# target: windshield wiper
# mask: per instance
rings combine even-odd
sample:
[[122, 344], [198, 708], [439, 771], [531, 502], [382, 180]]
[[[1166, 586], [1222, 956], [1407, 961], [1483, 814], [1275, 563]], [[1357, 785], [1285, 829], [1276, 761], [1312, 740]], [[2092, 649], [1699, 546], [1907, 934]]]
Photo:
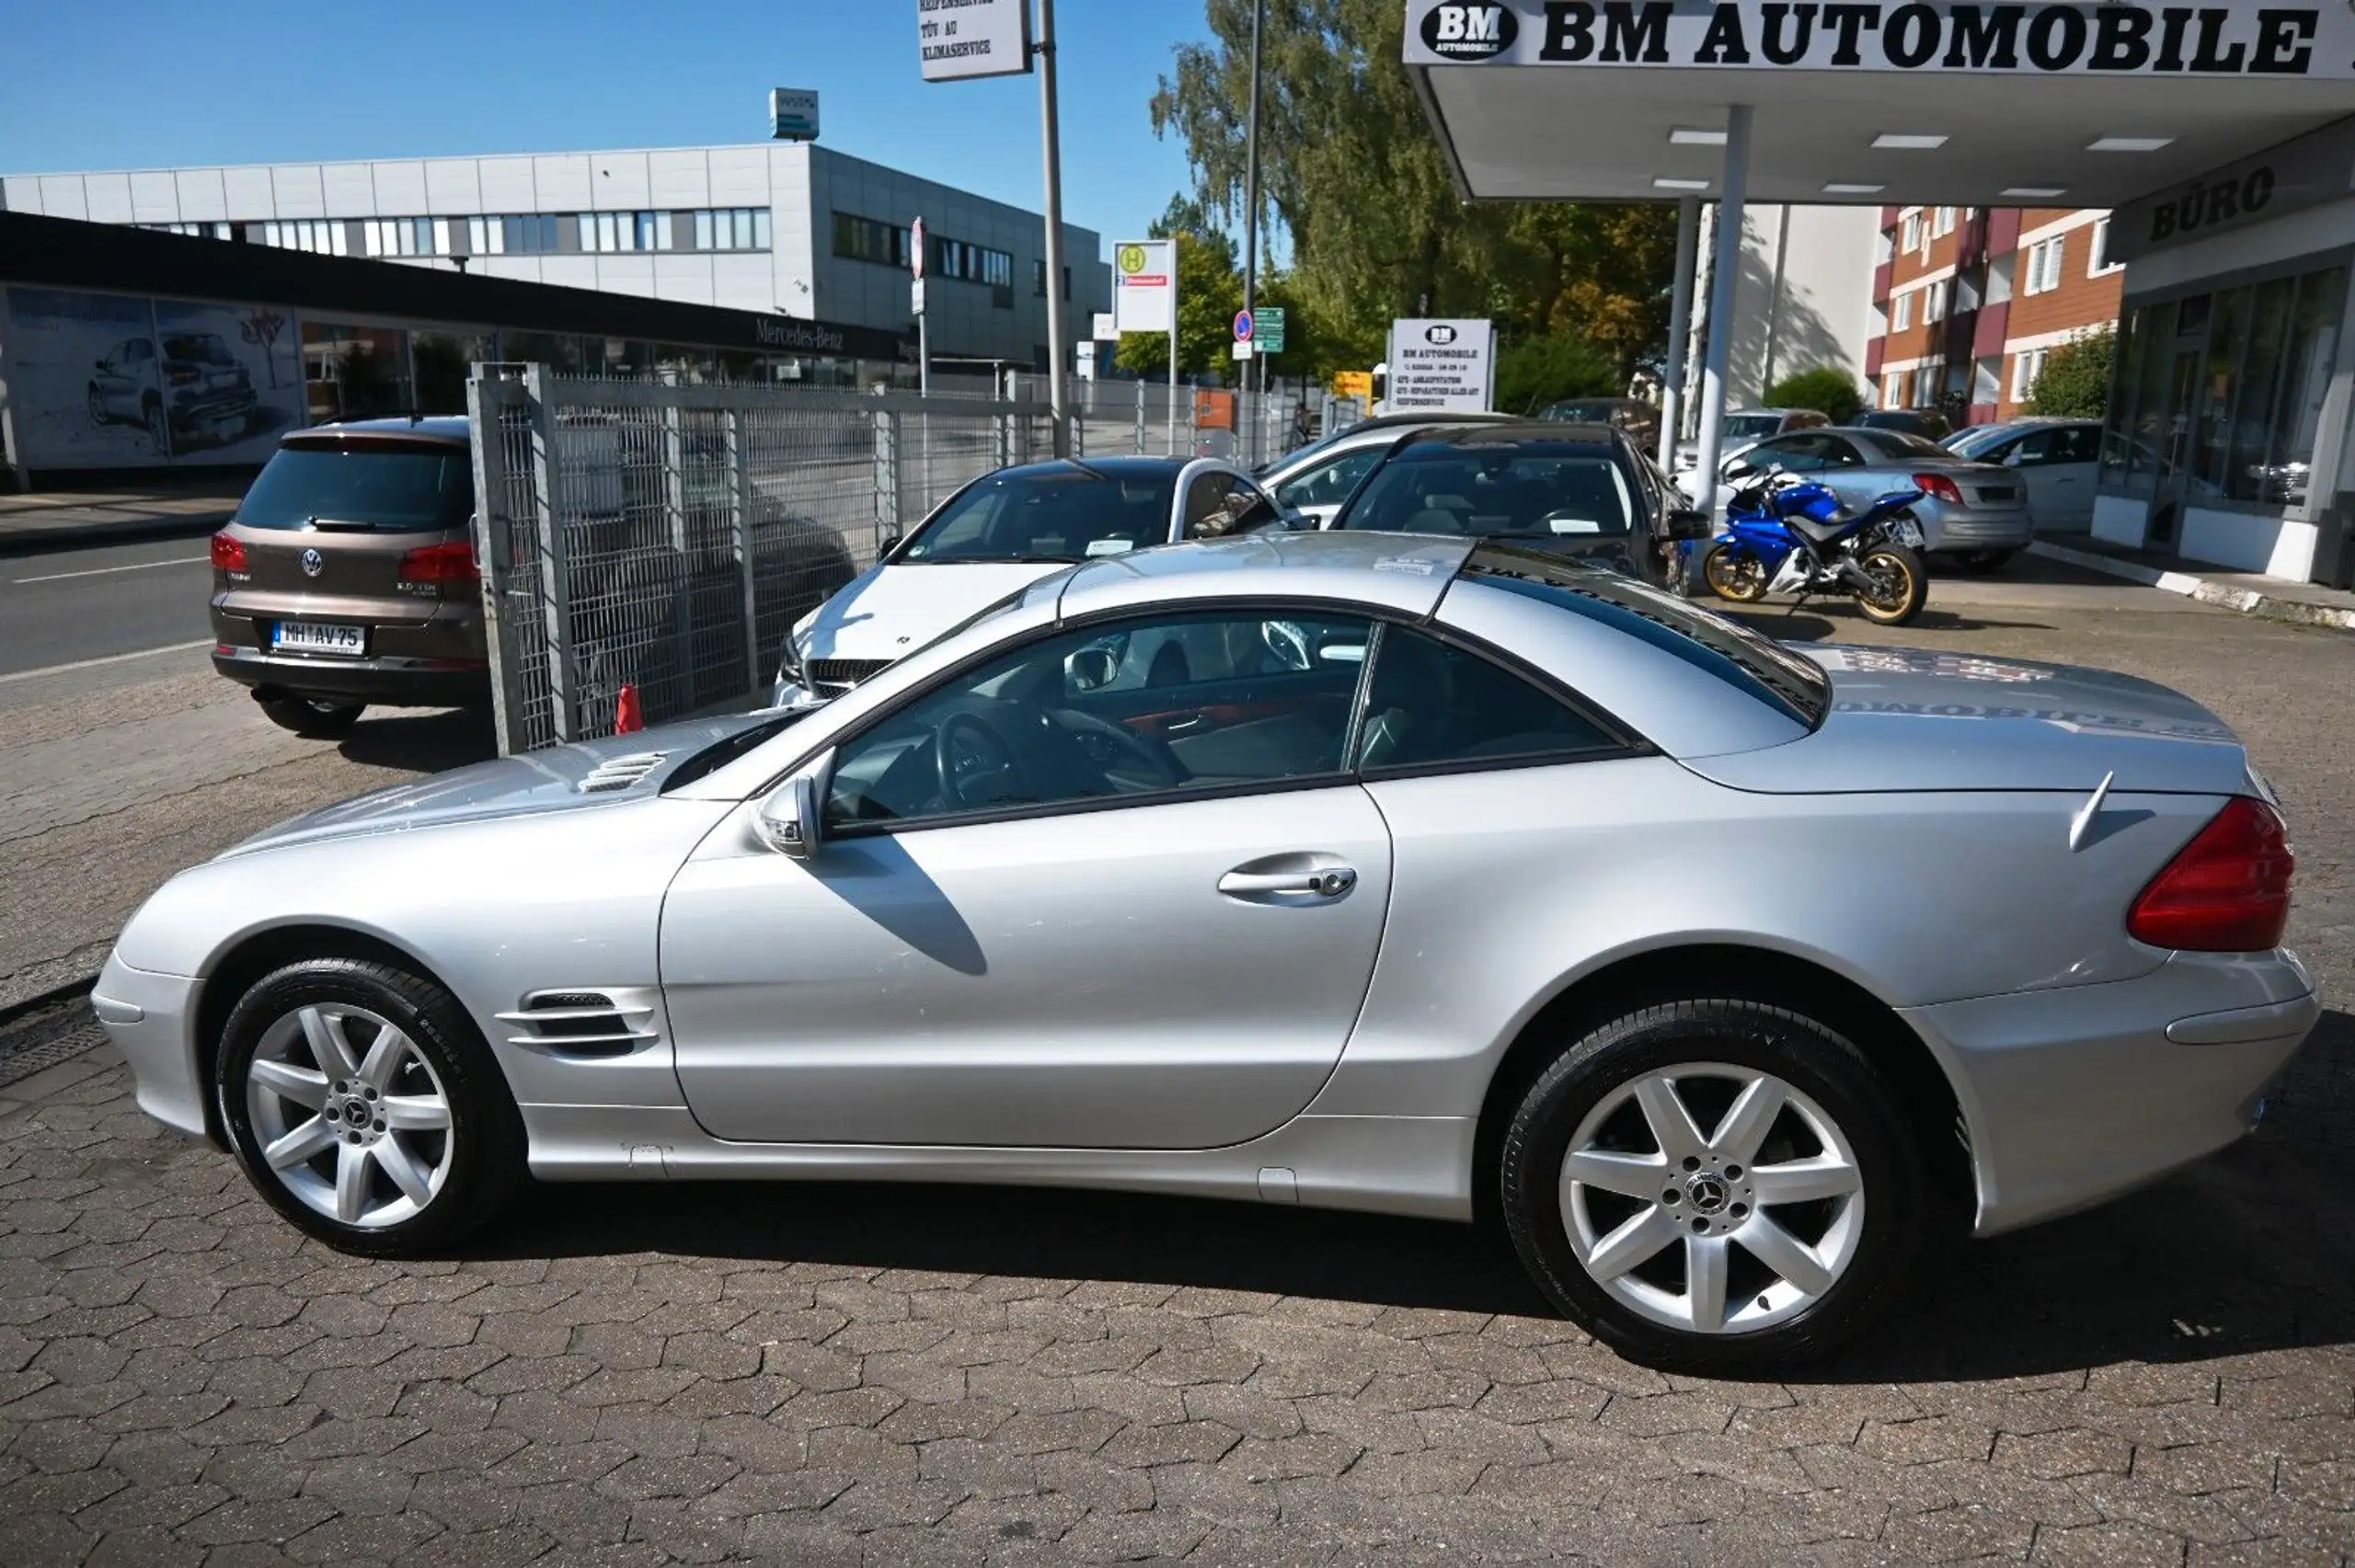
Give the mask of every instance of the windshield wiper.
[[318, 531], [373, 531], [385, 525], [379, 522], [359, 520], [334, 519], [313, 515], [304, 519], [304, 527]]

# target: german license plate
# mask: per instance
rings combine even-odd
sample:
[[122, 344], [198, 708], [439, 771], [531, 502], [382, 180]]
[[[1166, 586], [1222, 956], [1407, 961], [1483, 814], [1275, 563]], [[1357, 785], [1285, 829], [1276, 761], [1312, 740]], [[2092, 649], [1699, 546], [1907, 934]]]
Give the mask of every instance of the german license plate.
[[273, 648], [277, 650], [357, 658], [365, 655], [365, 628], [356, 625], [298, 622], [280, 622], [273, 630]]
[[2010, 502], [2017, 499], [2017, 490], [2013, 486], [1982, 486], [1979, 493], [1982, 500], [1989, 502]]
[[1924, 545], [1924, 534], [1918, 521], [1909, 518], [1900, 518], [1891, 525], [1890, 537], [1894, 543], [1917, 549]]

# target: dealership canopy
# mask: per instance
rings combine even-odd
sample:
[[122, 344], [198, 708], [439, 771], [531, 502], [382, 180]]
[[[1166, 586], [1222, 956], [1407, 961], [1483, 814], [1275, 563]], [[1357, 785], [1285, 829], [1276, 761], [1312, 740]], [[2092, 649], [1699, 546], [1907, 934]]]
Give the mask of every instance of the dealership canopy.
[[2111, 206], [2173, 186], [2355, 113], [2355, 4], [2166, 6], [2116, 0], [2079, 5], [1701, 3], [1692, 0], [1516, 0], [1511, 4], [1407, 0], [1405, 58], [1466, 197], [1546, 200], [1654, 199], [1717, 189], [1730, 106], [1752, 109], [1748, 199], [1765, 201]]

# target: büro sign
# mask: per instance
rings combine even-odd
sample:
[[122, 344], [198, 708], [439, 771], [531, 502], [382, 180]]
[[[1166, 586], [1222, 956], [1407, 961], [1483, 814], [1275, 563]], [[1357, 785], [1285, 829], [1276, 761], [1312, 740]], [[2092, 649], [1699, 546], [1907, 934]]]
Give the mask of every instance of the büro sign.
[[2128, 262], [2161, 249], [2200, 240], [2347, 196], [2355, 166], [2355, 120], [2347, 120], [2295, 139], [2124, 205], [2113, 212], [2108, 258]]
[[2355, 79], [2355, 7], [2147, 5], [2131, 0], [2088, 4], [1954, 4], [1742, 0], [1701, 5], [1694, 0], [1416, 0], [1406, 35], [1405, 62], [1411, 65], [1501, 64], [2097, 74], [2285, 76], [2316, 79]]

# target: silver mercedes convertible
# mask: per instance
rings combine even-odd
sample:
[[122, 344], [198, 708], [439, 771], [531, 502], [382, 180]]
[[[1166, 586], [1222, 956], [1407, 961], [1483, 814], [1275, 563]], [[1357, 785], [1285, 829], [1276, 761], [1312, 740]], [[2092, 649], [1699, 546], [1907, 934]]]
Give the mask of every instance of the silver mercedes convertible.
[[1801, 655], [1639, 582], [1505, 544], [1329, 532], [1260, 536], [1105, 557], [1036, 581], [836, 700], [512, 758], [367, 795], [278, 828], [171, 880], [124, 930], [94, 998], [154, 1116], [226, 1145], [284, 1217], [342, 1249], [385, 1255], [446, 1250], [534, 1176], [542, 1181], [766, 1176], [1066, 1184], [1499, 1221], [1559, 1309], [1635, 1357], [1689, 1368], [1763, 1369], [1825, 1351], [1892, 1299], [1924, 1237], [2005, 1230], [2106, 1199], [2231, 1142], [2319, 1015], [2310, 975], [2280, 943], [2292, 864], [2277, 803], [2228, 728], [2186, 697], [2125, 676], [2006, 659], [1850, 647]]

